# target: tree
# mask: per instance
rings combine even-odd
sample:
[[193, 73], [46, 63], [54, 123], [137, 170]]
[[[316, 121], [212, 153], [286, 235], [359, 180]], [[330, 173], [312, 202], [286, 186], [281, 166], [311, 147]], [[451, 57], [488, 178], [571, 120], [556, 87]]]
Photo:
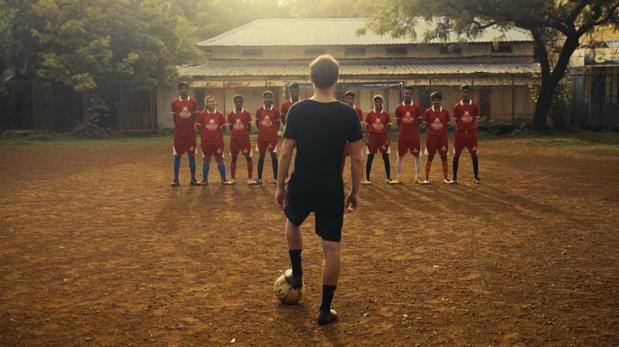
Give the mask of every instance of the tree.
[[[379, 32], [397, 35], [414, 35], [415, 18], [421, 14], [429, 20], [436, 16], [445, 18], [426, 39], [446, 37], [450, 31], [473, 37], [489, 26], [495, 26], [503, 30], [516, 26], [530, 31], [534, 44], [534, 56], [540, 64], [540, 73], [541, 81], [533, 118], [533, 128], [539, 130], [545, 129], [555, 90], [564, 76], [571, 56], [578, 47], [581, 37], [597, 27], [608, 26], [619, 28], [619, 0], [466, 0], [366, 0], [371, 18], [371, 26]], [[568, 127], [561, 115], [551, 114], [554, 126], [560, 128]], [[556, 47], [557, 52], [553, 51], [552, 47]]]

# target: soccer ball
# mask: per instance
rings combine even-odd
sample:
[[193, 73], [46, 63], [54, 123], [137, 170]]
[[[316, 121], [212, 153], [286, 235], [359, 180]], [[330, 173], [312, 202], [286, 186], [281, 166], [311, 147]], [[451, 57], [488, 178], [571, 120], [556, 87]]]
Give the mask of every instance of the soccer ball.
[[291, 284], [292, 280], [292, 270], [288, 269], [281, 276], [276, 279], [274, 286], [274, 291], [275, 295], [282, 303], [291, 305], [296, 304], [301, 300], [304, 289], [292, 288]]

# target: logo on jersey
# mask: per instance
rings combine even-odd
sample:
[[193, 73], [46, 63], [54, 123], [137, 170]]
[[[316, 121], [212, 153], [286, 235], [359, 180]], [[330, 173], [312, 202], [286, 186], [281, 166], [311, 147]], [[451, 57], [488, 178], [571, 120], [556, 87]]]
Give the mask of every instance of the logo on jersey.
[[464, 113], [461, 119], [464, 123], [469, 123], [473, 121], [473, 118], [469, 112], [470, 111], [464, 111]]
[[216, 123], [214, 119], [210, 119], [206, 125], [205, 126], [208, 131], [215, 131], [219, 129], [219, 124]]
[[402, 121], [406, 124], [410, 124], [414, 123], [414, 119], [411, 114], [411, 113], [407, 111], [402, 119]]
[[446, 146], [442, 146], [441, 149], [441, 151], [446, 152], [447, 152], [447, 147]]
[[261, 125], [265, 127], [271, 127], [273, 125], [273, 121], [272, 123], [270, 116], [266, 115], [262, 121], [261, 120]]
[[443, 124], [441, 120], [439, 118], [435, 118], [431, 125], [433, 129], [438, 130], [442, 129], [443, 128]]
[[376, 118], [372, 124], [372, 127], [377, 130], [382, 130], [384, 128], [384, 124], [382, 122], [380, 118]]
[[245, 126], [241, 121], [240, 118], [237, 118], [233, 126], [233, 129], [236, 130], [242, 130], [246, 127]]
[[188, 108], [189, 107], [183, 106], [182, 110], [178, 114], [180, 118], [185, 119], [189, 118], [191, 117], [191, 113]]

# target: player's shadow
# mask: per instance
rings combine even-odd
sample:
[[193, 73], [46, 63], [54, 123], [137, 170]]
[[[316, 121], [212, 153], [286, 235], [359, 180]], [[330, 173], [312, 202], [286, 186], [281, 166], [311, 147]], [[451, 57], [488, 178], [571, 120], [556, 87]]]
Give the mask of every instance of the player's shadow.
[[301, 327], [305, 328], [308, 332], [311, 330], [309, 326], [306, 326], [309, 313], [308, 308], [302, 303], [291, 305], [281, 303], [276, 306], [277, 313], [280, 319], [280, 321], [289, 324], [293, 329], [297, 329]]

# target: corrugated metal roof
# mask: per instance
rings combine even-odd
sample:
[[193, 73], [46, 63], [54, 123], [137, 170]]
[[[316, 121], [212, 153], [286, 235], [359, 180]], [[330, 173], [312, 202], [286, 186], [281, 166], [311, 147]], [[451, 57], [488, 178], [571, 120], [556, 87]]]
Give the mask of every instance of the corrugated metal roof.
[[[504, 63], [502, 64], [376, 64], [355, 64], [341, 65], [340, 76], [410, 75], [489, 74], [527, 74], [539, 71], [539, 63]], [[191, 65], [178, 67], [178, 71], [181, 76], [210, 77], [270, 77], [303, 76], [308, 75], [308, 65], [250, 64], [207, 64], [205, 65]]]
[[[422, 17], [419, 17], [416, 22], [415, 30], [416, 38], [406, 37], [395, 38], [388, 35], [381, 35], [368, 29], [364, 35], [358, 32], [366, 28], [369, 19], [363, 18], [338, 18], [276, 19], [259, 19], [202, 42], [198, 46], [205, 47], [260, 46], [322, 46], [387, 45], [400, 45], [424, 43], [423, 40], [426, 33], [434, 27], [439, 18], [429, 23]], [[447, 42], [492, 42], [498, 40], [506, 42], [528, 42], [532, 40], [528, 31], [516, 27], [503, 32], [494, 27], [485, 30], [478, 36], [473, 38], [459, 37], [454, 34], [449, 38]], [[442, 43], [442, 40], [433, 40], [432, 43]]]

